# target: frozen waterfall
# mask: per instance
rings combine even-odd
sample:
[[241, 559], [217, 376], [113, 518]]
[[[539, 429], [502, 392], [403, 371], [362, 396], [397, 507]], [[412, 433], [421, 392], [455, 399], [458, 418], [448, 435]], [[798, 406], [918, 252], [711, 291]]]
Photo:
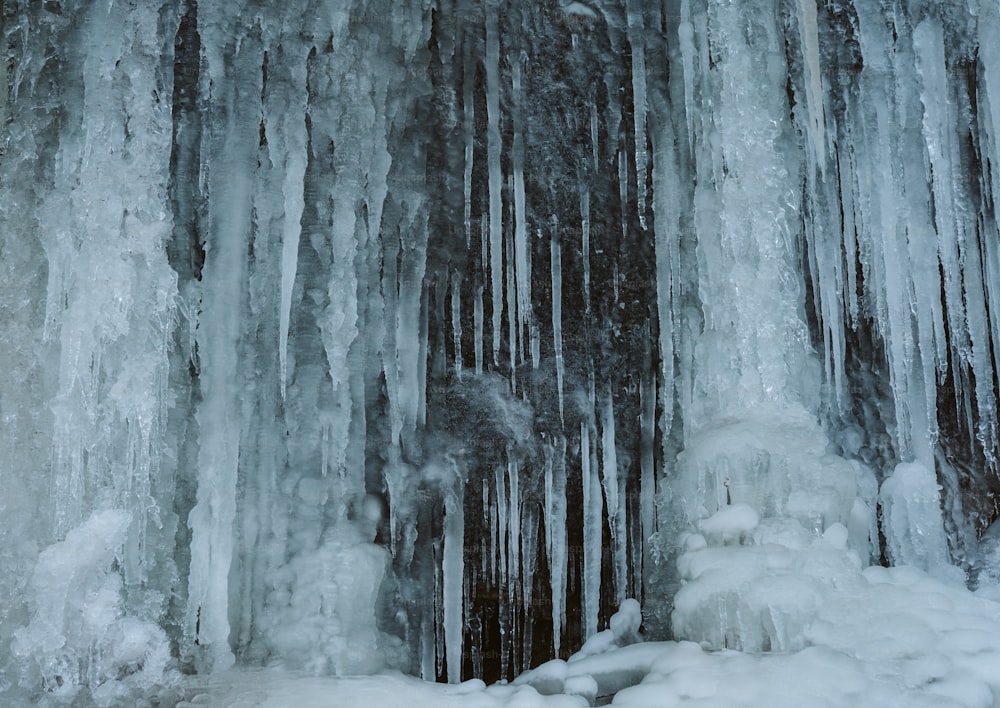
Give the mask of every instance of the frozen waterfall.
[[607, 685], [566, 668], [639, 639], [696, 641], [707, 651], [795, 652], [843, 641], [822, 613], [850, 602], [823, 585], [841, 572], [871, 608], [915, 576], [1000, 597], [996, 548], [1000, 291], [1000, 7], [985, 0], [810, 1], [470, 0], [6, 0], [0, 18], [5, 70], [0, 72], [0, 325], [0, 701], [112, 706], [132, 701], [237, 667], [275, 666], [316, 676], [369, 674], [390, 668], [434, 682], [509, 681], [550, 660], [575, 658], [524, 683], [595, 700]]

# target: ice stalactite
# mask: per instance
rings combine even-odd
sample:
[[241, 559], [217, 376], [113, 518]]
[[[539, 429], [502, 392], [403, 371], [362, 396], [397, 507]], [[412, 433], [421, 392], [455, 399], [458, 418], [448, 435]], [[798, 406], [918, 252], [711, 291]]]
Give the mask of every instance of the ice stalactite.
[[503, 216], [501, 158], [499, 62], [500, 58], [498, 20], [490, 7], [486, 19], [486, 40], [485, 59], [488, 130], [487, 128], [489, 189], [489, 254], [491, 291], [493, 363], [498, 365], [502, 333], [501, 326], [504, 303], [503, 288]]
[[463, 646], [463, 628], [464, 618], [463, 607], [464, 545], [464, 483], [457, 465], [452, 461], [445, 473], [455, 477], [445, 494], [444, 544], [442, 562], [442, 571], [445, 655], [447, 661], [448, 681], [453, 684], [461, 681]]
[[581, 480], [583, 492], [583, 561], [582, 566], [583, 584], [583, 633], [586, 639], [596, 633], [600, 603], [601, 562], [603, 545], [600, 540], [601, 528], [601, 509], [600, 488], [594, 461], [595, 457], [590, 435], [595, 426], [592, 422], [584, 421], [581, 425]]
[[511, 151], [513, 178], [514, 224], [514, 245], [513, 254], [516, 289], [516, 306], [518, 328], [530, 323], [532, 318], [531, 289], [530, 229], [527, 223], [527, 214], [525, 201], [524, 152], [523, 122], [521, 104], [523, 100], [522, 79], [522, 67], [528, 57], [512, 57], [512, 89], [514, 105], [513, 112], [513, 126], [514, 136]]
[[457, 273], [452, 276], [451, 287], [451, 309], [454, 355], [454, 366], [456, 376], [461, 376], [463, 365], [462, 349], [461, 298], [461, 275]]
[[[637, 183], [637, 193], [636, 197], [638, 216], [642, 228], [646, 229], [646, 186], [648, 170], [647, 134], [646, 124], [647, 102], [645, 44], [645, 31], [643, 14], [636, 6], [635, 0], [630, 0], [626, 5], [628, 39], [632, 52], [632, 67], [631, 72], [632, 80], [636, 177]], [[625, 179], [622, 184], [628, 184]]]
[[565, 438], [560, 437], [553, 445], [546, 447], [545, 470], [545, 514], [544, 518], [552, 602], [552, 633], [554, 650], [557, 656], [560, 652], [562, 628], [566, 620], [567, 549], [566, 526], [567, 516], [566, 481], [566, 445]]
[[563, 352], [562, 331], [562, 277], [561, 246], [554, 236], [550, 244], [551, 272], [552, 304], [551, 321], [556, 374], [560, 422], [564, 422], [564, 393], [565, 365]]
[[[241, 428], [238, 395], [241, 386], [238, 347], [242, 334], [240, 313], [244, 310], [245, 238], [251, 227], [252, 182], [259, 137], [256, 121], [247, 119], [260, 114], [261, 78], [259, 67], [242, 59], [228, 36], [213, 34], [207, 29], [202, 33], [206, 55], [205, 87], [211, 81], [218, 115], [204, 137], [206, 153], [228, 167], [210, 173], [205, 189], [211, 197], [207, 221], [212, 237], [203, 275], [205, 281], [197, 338], [202, 398], [196, 415], [201, 435], [198, 458], [197, 501], [188, 520], [192, 530], [192, 549], [188, 591], [189, 602], [185, 625], [187, 647], [201, 670], [225, 670], [235, 662], [229, 643], [229, 578], [234, 549], [232, 529], [236, 516], [236, 495]], [[204, 26], [226, 25], [234, 20], [223, 12], [214, 16], [204, 7]], [[246, 37], [249, 52], [253, 39]]]
[[602, 452], [601, 479], [608, 522], [612, 540], [612, 553], [614, 569], [616, 604], [620, 604], [627, 595], [627, 567], [625, 528], [625, 499], [621, 492], [613, 401], [610, 391], [602, 393], [601, 418], [601, 448]]

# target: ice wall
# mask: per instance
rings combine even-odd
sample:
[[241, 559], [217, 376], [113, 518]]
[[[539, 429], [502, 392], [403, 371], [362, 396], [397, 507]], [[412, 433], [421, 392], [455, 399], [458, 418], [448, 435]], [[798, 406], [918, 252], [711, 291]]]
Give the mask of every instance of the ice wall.
[[[6, 335], [0, 342], [0, 434], [9, 453], [0, 461], [0, 593], [0, 683], [26, 701], [63, 685], [120, 696], [177, 669], [204, 672], [273, 659], [321, 674], [398, 667], [429, 679], [507, 678], [554, 655], [567, 656], [601, 630], [624, 598], [642, 599], [647, 633], [760, 645], [766, 632], [690, 604], [671, 622], [678, 583], [696, 578], [674, 561], [727, 541], [702, 527], [737, 507], [757, 516], [735, 545], [817, 546], [819, 538], [860, 561], [918, 565], [947, 578], [975, 565], [976, 536], [996, 517], [996, 334], [1000, 270], [994, 200], [1000, 60], [992, 43], [1000, 15], [990, 3], [633, 2], [563, 3], [164, 0], [158, 3], [14, 2], [4, 4], [0, 184], [0, 304]], [[45, 625], [74, 607], [51, 599], [61, 570], [100, 589], [102, 614], [90, 624]], [[80, 659], [117, 632], [144, 639], [149, 650], [104, 666]], [[731, 582], [715, 589], [734, 608], [747, 600]], [[70, 562], [89, 537], [102, 552]]]

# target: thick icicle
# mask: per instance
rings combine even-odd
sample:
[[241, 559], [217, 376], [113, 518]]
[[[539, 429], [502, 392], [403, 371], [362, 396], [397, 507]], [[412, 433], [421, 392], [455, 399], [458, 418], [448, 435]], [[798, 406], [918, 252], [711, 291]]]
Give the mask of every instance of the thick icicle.
[[[501, 337], [501, 326], [504, 304], [503, 281], [503, 223], [501, 149], [502, 145], [499, 124], [500, 118], [499, 37], [496, 12], [488, 12], [486, 20], [486, 54], [485, 59], [488, 127], [487, 131], [489, 206], [489, 255], [492, 292], [493, 360], [494, 366], [499, 364]], [[515, 347], [512, 340], [508, 345], [513, 352]]]
[[[197, 500], [189, 518], [192, 535], [186, 630], [189, 651], [201, 648], [195, 659], [207, 669], [218, 671], [228, 669], [235, 660], [229, 644], [229, 578], [234, 546], [232, 529], [236, 515], [236, 494], [241, 428], [237, 414], [240, 390], [238, 346], [242, 337], [240, 314], [246, 268], [245, 239], [250, 230], [251, 177], [255, 172], [258, 140], [257, 126], [237, 118], [260, 109], [251, 96], [259, 96], [260, 69], [249, 61], [239, 61], [235, 67], [224, 67], [221, 59], [208, 59], [209, 74], [221, 83], [218, 90], [225, 95], [226, 120], [209, 135], [209, 149], [232, 169], [213, 172], [209, 178], [209, 221], [212, 237], [203, 272], [204, 292], [198, 331], [201, 401], [197, 414], [200, 431]], [[236, 86], [259, 86], [257, 91], [239, 91]], [[210, 47], [207, 53], [212, 58], [217, 47]]]
[[646, 357], [640, 379], [640, 492], [639, 496], [640, 510], [640, 539], [637, 545], [641, 550], [638, 556], [640, 566], [636, 570], [643, 584], [635, 586], [637, 596], [645, 594], [649, 576], [647, 559], [652, 566], [652, 535], [657, 532], [656, 511], [655, 443], [657, 387], [656, 374], [652, 365], [652, 348], [647, 335], [646, 340]]
[[464, 482], [454, 461], [450, 460], [444, 473], [456, 477], [445, 491], [444, 547], [442, 559], [443, 611], [444, 633], [448, 683], [459, 683], [461, 679], [464, 630], [463, 592], [464, 562]]
[[617, 155], [620, 210], [620, 221], [623, 241], [627, 241], [628, 237], [628, 216], [630, 212], [628, 201], [628, 159], [623, 149], [619, 151]]
[[507, 472], [509, 499], [508, 521], [509, 526], [506, 538], [508, 547], [507, 557], [508, 563], [507, 586], [509, 603], [513, 608], [521, 575], [521, 537], [522, 527], [520, 483], [520, 473], [518, 464], [511, 453], [508, 453]]
[[673, 126], [669, 120], [662, 120], [658, 131], [652, 133], [655, 158], [653, 165], [653, 198], [656, 269], [656, 296], [659, 321], [659, 347], [662, 424], [665, 445], [673, 424], [675, 401], [675, 329], [674, 314], [679, 298], [679, 248], [682, 195], [678, 161], [675, 149]]
[[552, 609], [551, 613], [555, 656], [560, 656], [562, 628], [565, 624], [566, 612], [567, 566], [567, 535], [566, 531], [567, 513], [566, 490], [566, 439], [560, 435], [553, 444], [546, 446], [545, 475], [545, 529]]
[[461, 377], [463, 365], [462, 350], [461, 298], [461, 274], [457, 272], [452, 275], [451, 284], [451, 312], [454, 354], [454, 364], [456, 376]]
[[475, 80], [475, 63], [472, 56], [472, 43], [467, 41], [463, 43], [463, 129], [465, 145], [464, 152], [463, 198], [464, 205], [463, 219], [467, 249], [471, 244], [472, 184], [473, 171], [475, 130], [475, 107], [474, 102]]
[[603, 545], [601, 539], [602, 519], [602, 509], [600, 483], [593, 469], [593, 452], [590, 434], [593, 423], [585, 420], [581, 424], [581, 474], [583, 490], [583, 600], [583, 613], [584, 639], [591, 638], [597, 631], [598, 616], [600, 603], [601, 566]]
[[591, 273], [590, 250], [590, 195], [589, 186], [581, 172], [580, 179], [580, 201], [581, 223], [581, 249], [583, 261], [583, 293], [585, 312], [589, 314], [591, 310], [590, 283]]
[[627, 12], [628, 39], [632, 50], [632, 63], [633, 107], [635, 136], [635, 161], [637, 180], [637, 210], [641, 228], [646, 229], [646, 190], [648, 157], [647, 150], [646, 115], [647, 111], [646, 90], [645, 33], [643, 14], [638, 0], [628, 0], [626, 4]]
[[477, 376], [483, 374], [484, 344], [483, 338], [484, 330], [483, 286], [479, 285], [475, 287], [474, 296], [474, 319], [475, 341], [474, 345], [475, 365], [475, 372]]
[[612, 536], [616, 605], [620, 604], [627, 597], [628, 571], [626, 526], [624, 503], [620, 488], [623, 481], [618, 468], [618, 462], [613, 399], [609, 388], [604, 395], [604, 404], [601, 412], [602, 434], [602, 483], [609, 527]]
[[564, 395], [563, 397], [565, 368], [563, 353], [562, 332], [562, 280], [561, 247], [555, 235], [550, 242], [551, 262], [552, 314], [552, 323], [553, 341], [560, 421], [564, 421]]
[[306, 74], [304, 61], [293, 61], [292, 82], [287, 91], [273, 96], [274, 104], [269, 112], [279, 123], [279, 127], [270, 133], [270, 141], [283, 140], [285, 145], [275, 145], [276, 152], [284, 146], [285, 156], [285, 177], [283, 185], [284, 205], [279, 320], [279, 345], [280, 389], [282, 400], [286, 396], [288, 338], [293, 290], [296, 276], [302, 214], [305, 205], [303, 189], [303, 182], [306, 168], [306, 127], [303, 118], [306, 111]]
[[812, 152], [816, 159], [822, 178], [825, 179], [826, 167], [824, 99], [820, 61], [816, 3], [811, 0], [799, 0], [799, 31], [802, 50], [806, 88], [807, 108], [809, 119], [809, 134], [812, 141]]
[[512, 91], [514, 98], [514, 135], [511, 155], [513, 176], [514, 214], [514, 244], [513, 255], [515, 262], [516, 299], [517, 321], [519, 325], [529, 324], [532, 315], [531, 296], [530, 242], [526, 207], [524, 174], [525, 150], [521, 111], [522, 92], [521, 83], [522, 65], [527, 56], [515, 58], [512, 62]]
[[512, 256], [514, 249], [514, 235], [511, 230], [507, 230], [505, 240], [506, 252], [509, 257], [505, 259], [506, 295], [508, 305], [507, 310], [508, 342], [509, 367], [511, 390], [517, 393], [517, 368], [519, 363], [523, 358], [523, 339], [517, 317], [516, 267], [515, 260]]

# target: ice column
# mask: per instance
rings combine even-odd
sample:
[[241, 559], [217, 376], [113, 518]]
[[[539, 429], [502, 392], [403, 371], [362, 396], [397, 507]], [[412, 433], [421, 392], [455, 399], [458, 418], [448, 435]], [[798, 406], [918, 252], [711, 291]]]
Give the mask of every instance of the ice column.
[[[197, 413], [200, 435], [197, 502], [188, 519], [192, 532], [190, 576], [188, 582], [189, 598], [185, 634], [189, 650], [202, 670], [225, 670], [235, 661], [229, 645], [229, 578], [233, 552], [233, 526], [236, 514], [236, 490], [241, 428], [239, 397], [241, 387], [238, 348], [242, 334], [246, 236], [250, 229], [251, 199], [250, 177], [255, 173], [259, 127], [253, 117], [260, 114], [261, 74], [253, 62], [226, 51], [229, 37], [204, 31], [203, 38], [206, 54], [206, 84], [211, 81], [216, 114], [209, 123], [206, 149], [219, 166], [209, 174], [208, 253], [203, 272], [204, 289], [198, 330], [201, 400]], [[222, 13], [213, 19], [225, 28], [237, 20]], [[205, 25], [211, 28], [210, 8], [204, 6]], [[255, 55], [247, 48], [246, 57]]]

